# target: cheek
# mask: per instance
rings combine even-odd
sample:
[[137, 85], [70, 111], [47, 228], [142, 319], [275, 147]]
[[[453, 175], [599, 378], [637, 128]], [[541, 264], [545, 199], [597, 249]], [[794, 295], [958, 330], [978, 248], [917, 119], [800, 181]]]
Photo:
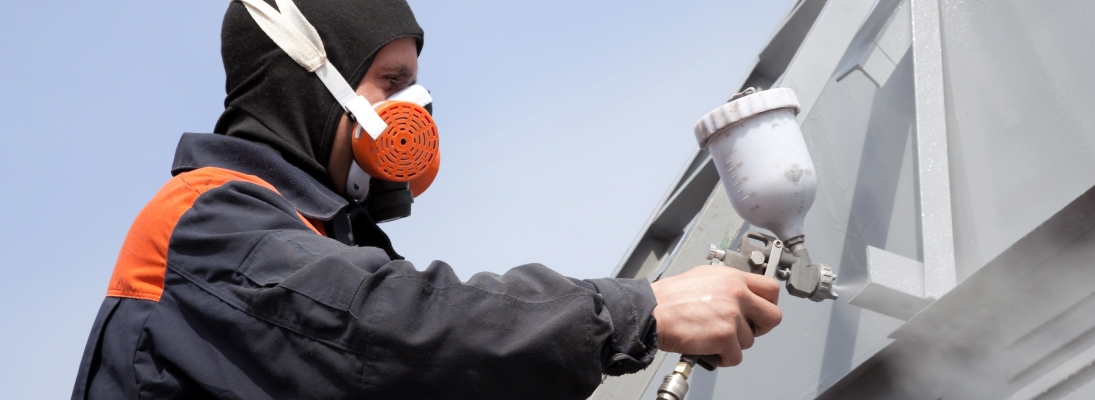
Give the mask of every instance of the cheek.
[[336, 154], [332, 155], [344, 161], [348, 164], [348, 160], [352, 158], [352, 134], [354, 123], [344, 114], [341, 119], [335, 141], [333, 150]]
[[352, 157], [352, 142], [351, 140], [353, 123], [350, 122], [348, 117], [343, 115], [338, 126], [332, 148], [328, 167], [334, 175], [344, 173], [344, 169], [348, 168]]
[[[380, 83], [378, 83], [374, 80], [366, 77], [355, 91], [359, 95], [363, 96], [372, 104], [385, 100], [388, 97]], [[388, 84], [385, 80], [382, 84]]]

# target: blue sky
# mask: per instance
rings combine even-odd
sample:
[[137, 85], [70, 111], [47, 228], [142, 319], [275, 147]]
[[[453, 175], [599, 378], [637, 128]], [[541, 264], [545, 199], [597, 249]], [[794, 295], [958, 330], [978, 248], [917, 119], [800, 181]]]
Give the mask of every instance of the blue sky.
[[[500, 1], [410, 2], [426, 34], [418, 80], [432, 91], [441, 137], [442, 169], [431, 189], [416, 200], [412, 217], [384, 225], [398, 250], [422, 269], [435, 258], [450, 263], [463, 280], [480, 271], [502, 272], [516, 265], [539, 262], [575, 278], [603, 277], [610, 273], [696, 145], [691, 132], [694, 121], [729, 97], [792, 0], [687, 2], [601, 1], [504, 2]], [[90, 326], [101, 301], [119, 248], [133, 217], [167, 179], [176, 142], [181, 132], [209, 132], [223, 108], [224, 76], [219, 54], [219, 32], [225, 1], [175, 2], [121, 0], [109, 2], [10, 2], [0, 16], [0, 97], [2, 213], [0, 217], [0, 268], [8, 286], [0, 294], [0, 387], [8, 399], [67, 398]]]

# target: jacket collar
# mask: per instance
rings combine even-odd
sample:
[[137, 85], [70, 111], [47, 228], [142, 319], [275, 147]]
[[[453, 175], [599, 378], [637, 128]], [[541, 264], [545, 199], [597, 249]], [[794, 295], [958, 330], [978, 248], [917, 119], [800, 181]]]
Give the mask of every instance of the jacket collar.
[[326, 221], [330, 220], [349, 203], [346, 200], [306, 173], [287, 162], [275, 151], [267, 147], [241, 139], [215, 134], [183, 133], [177, 148], [171, 172], [173, 176], [185, 172], [204, 167], [216, 167], [256, 176], [271, 184], [302, 214], [307, 217]]

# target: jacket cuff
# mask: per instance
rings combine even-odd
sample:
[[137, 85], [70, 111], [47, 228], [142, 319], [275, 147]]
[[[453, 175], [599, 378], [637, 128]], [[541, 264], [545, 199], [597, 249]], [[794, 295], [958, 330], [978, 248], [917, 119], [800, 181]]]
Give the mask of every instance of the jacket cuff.
[[604, 299], [604, 306], [608, 309], [613, 327], [613, 333], [603, 347], [602, 358], [603, 373], [609, 375], [621, 375], [635, 372], [649, 366], [657, 352], [657, 340], [656, 323], [652, 314], [656, 301], [648, 279], [619, 279], [605, 278], [586, 280], [595, 286]]

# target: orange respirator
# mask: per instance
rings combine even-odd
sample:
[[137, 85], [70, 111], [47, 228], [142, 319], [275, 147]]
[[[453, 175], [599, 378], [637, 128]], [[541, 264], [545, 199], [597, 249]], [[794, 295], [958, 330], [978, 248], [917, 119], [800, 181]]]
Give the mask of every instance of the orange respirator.
[[382, 221], [404, 217], [409, 213], [410, 203], [430, 186], [437, 174], [440, 162], [438, 131], [432, 116], [432, 98], [427, 90], [419, 85], [413, 85], [374, 105], [373, 109], [387, 126], [375, 137], [356, 122], [353, 129], [352, 144], [354, 159], [349, 172], [346, 185], [346, 196], [366, 204], [375, 218]]
[[432, 101], [428, 91], [419, 85], [413, 85], [374, 105], [377, 114], [389, 125], [376, 139], [365, 133], [359, 124], [355, 124], [352, 142], [354, 160], [363, 171], [373, 178], [391, 182], [409, 182], [411, 193], [416, 197], [426, 190], [435, 178], [439, 168], [440, 158], [437, 126], [431, 115]]

